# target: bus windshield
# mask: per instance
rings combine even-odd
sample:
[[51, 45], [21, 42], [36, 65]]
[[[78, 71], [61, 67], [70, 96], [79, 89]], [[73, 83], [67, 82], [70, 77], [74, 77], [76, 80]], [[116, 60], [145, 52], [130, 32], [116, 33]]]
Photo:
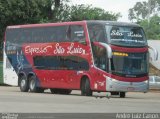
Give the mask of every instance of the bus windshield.
[[108, 26], [107, 24], [106, 29], [106, 30], [108, 38], [109, 39], [111, 44], [121, 46], [125, 46], [132, 47], [130, 46], [137, 47], [146, 46], [147, 44], [147, 43], [143, 29], [140, 27], [124, 26]]
[[137, 77], [145, 75], [148, 73], [148, 54], [144, 53], [125, 53], [113, 52], [113, 58], [111, 60], [111, 72], [114, 74], [127, 77]]

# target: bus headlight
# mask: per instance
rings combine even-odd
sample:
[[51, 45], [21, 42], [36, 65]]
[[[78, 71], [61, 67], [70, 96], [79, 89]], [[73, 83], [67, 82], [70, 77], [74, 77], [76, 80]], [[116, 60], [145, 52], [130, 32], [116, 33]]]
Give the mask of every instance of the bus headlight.
[[143, 82], [146, 83], [146, 84], [150, 82], [147, 80]]

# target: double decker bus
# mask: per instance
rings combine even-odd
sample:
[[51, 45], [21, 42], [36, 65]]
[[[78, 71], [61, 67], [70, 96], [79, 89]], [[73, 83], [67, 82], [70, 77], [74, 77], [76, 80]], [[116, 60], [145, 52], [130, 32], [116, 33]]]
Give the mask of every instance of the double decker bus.
[[15, 26], [8, 26], [5, 33], [4, 50], [4, 61], [3, 65], [4, 75], [4, 83], [11, 85], [19, 86], [22, 92], [42, 92], [46, 89], [50, 89], [52, 93], [59, 94], [70, 94], [72, 90], [81, 90], [81, 95], [91, 96], [94, 91], [99, 92], [111, 92], [112, 95], [118, 95], [121, 97], [125, 97], [126, 92], [134, 91], [139, 92], [147, 92], [149, 86], [148, 82], [149, 76], [148, 77], [149, 69], [149, 54], [147, 41], [143, 29], [138, 25], [129, 23], [125, 23], [110, 21], [79, 21], [75, 22], [52, 23], [42, 24], [19, 25]]

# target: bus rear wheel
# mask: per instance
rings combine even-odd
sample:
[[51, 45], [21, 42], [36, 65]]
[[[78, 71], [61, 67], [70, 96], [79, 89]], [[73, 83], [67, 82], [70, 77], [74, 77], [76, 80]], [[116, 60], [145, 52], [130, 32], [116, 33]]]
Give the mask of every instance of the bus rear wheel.
[[29, 79], [29, 86], [30, 92], [43, 93], [44, 91], [44, 89], [42, 88], [37, 87], [36, 84], [36, 80], [35, 76], [30, 76]]
[[29, 88], [28, 82], [26, 77], [24, 76], [20, 76], [20, 83], [19, 84], [21, 92], [28, 92]]
[[90, 83], [88, 78], [87, 78], [83, 80], [82, 79], [81, 86], [81, 95], [86, 96], [92, 96], [92, 91], [90, 87]]

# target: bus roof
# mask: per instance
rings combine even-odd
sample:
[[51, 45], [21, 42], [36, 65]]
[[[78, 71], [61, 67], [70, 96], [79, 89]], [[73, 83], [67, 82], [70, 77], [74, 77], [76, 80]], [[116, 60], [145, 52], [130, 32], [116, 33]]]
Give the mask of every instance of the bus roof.
[[7, 29], [22, 28], [27, 28], [38, 27], [42, 27], [55, 26], [60, 26], [74, 24], [83, 24], [87, 21], [76, 21], [72, 22], [64, 22], [50, 23], [45, 23], [35, 24], [31, 24], [17, 25], [7, 26]]
[[40, 27], [55, 26], [65, 25], [76, 24], [83, 24], [87, 22], [88, 23], [98, 24], [107, 25], [105, 24], [110, 25], [125, 26], [126, 26], [140, 27], [139, 25], [132, 23], [124, 22], [110, 21], [96, 20], [85, 20], [83, 21], [78, 21], [68, 22], [64, 22], [50, 23], [46, 23], [36, 24], [32, 24], [18, 25], [8, 26], [7, 29], [21, 28], [25, 28]]
[[125, 22], [111, 21], [95, 20], [90, 20], [86, 22], [89, 23], [93, 23], [98, 24], [96, 23], [105, 25], [107, 24], [108, 25], [123, 26], [127, 26], [140, 27], [140, 25], [133, 23]]

